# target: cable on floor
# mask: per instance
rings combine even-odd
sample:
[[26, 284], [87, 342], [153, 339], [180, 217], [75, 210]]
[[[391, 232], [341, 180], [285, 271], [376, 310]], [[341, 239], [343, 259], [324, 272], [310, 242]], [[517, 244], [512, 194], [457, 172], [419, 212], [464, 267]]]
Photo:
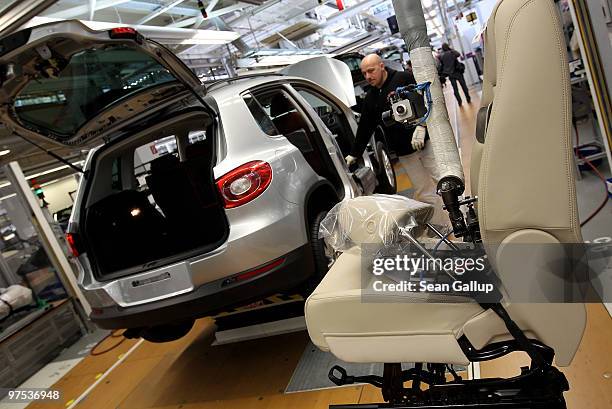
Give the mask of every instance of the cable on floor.
[[576, 135], [576, 146], [575, 150], [579, 158], [585, 162], [595, 173], [602, 182], [604, 186], [604, 191], [605, 197], [603, 201], [595, 211], [590, 215], [582, 222], [580, 224], [581, 227], [585, 225], [597, 215], [606, 205], [609, 198], [608, 190], [605, 178], [593, 164], [581, 154], [579, 146], [579, 133], [576, 121], [573, 121], [573, 125]]
[[[90, 354], [92, 356], [96, 356], [101, 355], [110, 351], [114, 349], [124, 342], [127, 338], [123, 337], [123, 332], [118, 333], [123, 330], [114, 330], [107, 335], [101, 340], [91, 349]], [[105, 341], [110, 338], [118, 338], [121, 337], [121, 339], [110, 347], [101, 351], [96, 351], [97, 348]]]

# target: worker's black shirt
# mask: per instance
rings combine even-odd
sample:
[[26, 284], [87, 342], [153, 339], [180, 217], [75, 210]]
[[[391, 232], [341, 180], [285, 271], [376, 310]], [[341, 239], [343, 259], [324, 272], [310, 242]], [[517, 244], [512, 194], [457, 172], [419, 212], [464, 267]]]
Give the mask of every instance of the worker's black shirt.
[[395, 151], [399, 155], [405, 155], [415, 152], [411, 145], [412, 134], [414, 130], [414, 126], [409, 126], [396, 122], [391, 126], [385, 127], [382, 120], [382, 113], [390, 109], [390, 106], [387, 99], [388, 95], [397, 88], [403, 86], [416, 83], [415, 79], [412, 73], [406, 71], [400, 72], [389, 68], [385, 68], [387, 72], [387, 78], [380, 89], [372, 86], [368, 91], [361, 107], [361, 116], [351, 155], [357, 157], [361, 156], [371, 136], [378, 125], [383, 127], [390, 149]]

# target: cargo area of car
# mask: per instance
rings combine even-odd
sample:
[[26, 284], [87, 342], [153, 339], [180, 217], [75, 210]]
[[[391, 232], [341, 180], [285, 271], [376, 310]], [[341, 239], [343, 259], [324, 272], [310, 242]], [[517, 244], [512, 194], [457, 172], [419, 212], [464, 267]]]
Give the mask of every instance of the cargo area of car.
[[94, 157], [80, 221], [89, 260], [98, 279], [110, 279], [170, 263], [177, 259], [210, 251], [218, 247], [226, 239], [229, 229], [222, 201], [214, 181], [213, 170], [215, 162], [215, 128], [212, 120], [206, 113], [192, 113], [158, 125], [153, 128], [100, 149]]

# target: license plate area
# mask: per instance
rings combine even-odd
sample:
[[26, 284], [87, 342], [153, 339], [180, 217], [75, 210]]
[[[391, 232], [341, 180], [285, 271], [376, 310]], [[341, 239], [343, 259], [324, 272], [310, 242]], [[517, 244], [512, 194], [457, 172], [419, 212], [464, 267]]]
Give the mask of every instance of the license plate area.
[[194, 287], [192, 281], [189, 267], [186, 262], [176, 264], [134, 276], [122, 278], [119, 286], [121, 293], [119, 299], [121, 299], [120, 305], [127, 306], [141, 304], [172, 297], [181, 294], [192, 291]]

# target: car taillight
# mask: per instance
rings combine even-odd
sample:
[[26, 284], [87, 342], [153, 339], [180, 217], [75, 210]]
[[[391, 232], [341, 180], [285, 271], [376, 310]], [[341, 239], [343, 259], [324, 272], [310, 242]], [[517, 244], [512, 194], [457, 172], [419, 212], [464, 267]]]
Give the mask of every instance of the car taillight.
[[241, 273], [237, 275], [231, 277], [223, 281], [221, 285], [223, 287], [253, 278], [257, 276], [262, 275], [280, 266], [285, 262], [286, 258], [284, 257], [271, 262], [270, 262], [256, 269]]
[[218, 179], [217, 184], [218, 188], [222, 195], [224, 200], [224, 207], [228, 209], [240, 206], [251, 201], [264, 192], [271, 182], [272, 178], [272, 168], [268, 163], [261, 161], [254, 161], [245, 164], [235, 169]]
[[111, 39], [135, 39], [138, 37], [138, 33], [134, 28], [128, 27], [117, 27], [119, 28], [114, 28], [110, 30], [109, 31], [109, 35]]
[[79, 250], [78, 240], [78, 236], [75, 234], [70, 233], [66, 233], [66, 239], [72, 253], [74, 257], [78, 257], [80, 253]]

